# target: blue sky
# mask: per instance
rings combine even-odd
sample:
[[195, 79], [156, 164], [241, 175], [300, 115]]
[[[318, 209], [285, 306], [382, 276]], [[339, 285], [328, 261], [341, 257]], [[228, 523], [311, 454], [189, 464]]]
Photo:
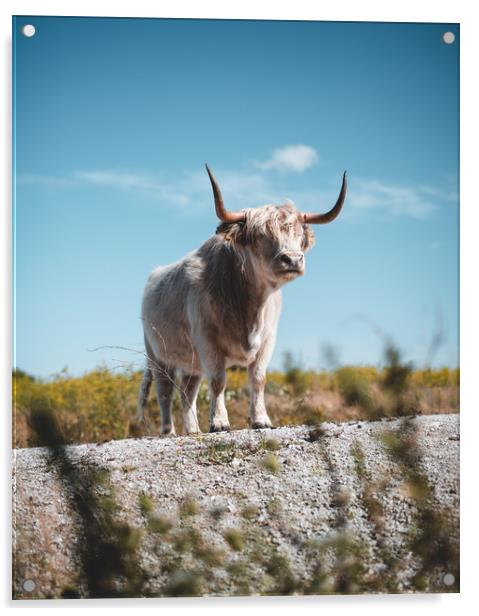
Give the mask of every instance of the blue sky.
[[[337, 197], [342, 171], [348, 170], [349, 192], [343, 213], [334, 223], [316, 228], [316, 245], [308, 254], [306, 276], [284, 287], [283, 310], [272, 367], [281, 367], [283, 351], [292, 350], [308, 367], [325, 367], [323, 347], [333, 345], [342, 363], [376, 364], [382, 360], [382, 332], [396, 341], [406, 359], [421, 367], [427, 360], [433, 335], [440, 329], [443, 341], [432, 359], [434, 365], [458, 365], [458, 88], [459, 30], [454, 24], [394, 24], [21, 17], [14, 19], [15, 241], [15, 365], [36, 375], [47, 376], [65, 367], [76, 375], [104, 361], [119, 370], [127, 363], [142, 364], [141, 294], [148, 273], [155, 265], [175, 261], [212, 235], [217, 224], [204, 162], [208, 162], [219, 180], [227, 205], [233, 209], [292, 199], [301, 210], [327, 210]], [[36, 35], [29, 39], [19, 33], [26, 22], [35, 24]], [[441, 39], [445, 30], [456, 34], [456, 43], [447, 46]]]

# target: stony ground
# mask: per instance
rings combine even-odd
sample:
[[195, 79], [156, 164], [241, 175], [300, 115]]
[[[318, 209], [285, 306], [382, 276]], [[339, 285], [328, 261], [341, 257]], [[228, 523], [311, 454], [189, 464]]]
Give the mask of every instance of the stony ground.
[[[320, 428], [304, 426], [181, 437], [144, 438], [66, 447], [69, 472], [43, 448], [14, 450], [14, 597], [21, 598], [92, 596], [92, 580], [83, 574], [86, 553], [93, 554], [101, 541], [91, 528], [112, 530], [111, 544], [120, 537], [118, 550], [111, 554], [126, 564], [117, 579], [103, 581], [114, 593], [149, 596], [205, 594], [267, 594], [339, 592], [392, 592], [457, 590], [456, 554], [459, 534], [459, 415], [431, 415], [408, 420], [322, 424]], [[85, 490], [74, 482], [89, 484], [88, 511], [76, 497]], [[404, 443], [405, 447], [391, 447], [391, 443]], [[429, 546], [439, 537], [439, 547]], [[97, 576], [105, 573], [104, 561]]]

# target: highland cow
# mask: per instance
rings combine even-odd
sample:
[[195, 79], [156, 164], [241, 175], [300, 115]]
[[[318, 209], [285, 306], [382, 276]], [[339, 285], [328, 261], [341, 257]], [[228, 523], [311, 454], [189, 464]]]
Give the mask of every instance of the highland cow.
[[143, 419], [149, 391], [153, 378], [156, 384], [157, 397], [161, 410], [163, 434], [175, 434], [171, 409], [177, 373], [181, 373], [181, 393], [185, 434], [200, 432], [197, 416], [196, 401], [202, 375], [208, 378], [211, 399], [209, 425], [210, 432], [230, 430], [225, 401], [226, 369], [231, 366], [245, 366], [248, 370], [250, 389], [250, 425], [255, 429], [272, 427], [265, 405], [264, 394], [267, 367], [273, 351], [281, 305], [281, 286], [305, 273], [304, 253], [313, 245], [314, 237], [309, 225], [327, 223], [335, 219], [341, 211], [346, 195], [346, 174], [343, 175], [342, 186], [337, 202], [331, 210], [322, 214], [300, 212], [291, 204], [277, 206], [270, 205], [234, 212], [226, 211], [219, 186], [210, 169], [206, 166], [213, 190], [216, 213], [221, 222], [216, 231], [202, 246], [176, 263], [156, 268], [149, 277], [143, 294], [142, 315], [147, 362], [138, 402], [138, 418]]

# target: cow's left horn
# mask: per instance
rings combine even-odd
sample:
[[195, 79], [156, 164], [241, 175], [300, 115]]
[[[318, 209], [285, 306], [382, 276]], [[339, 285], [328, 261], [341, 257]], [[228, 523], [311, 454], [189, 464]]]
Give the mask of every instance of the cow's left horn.
[[334, 220], [339, 214], [342, 208], [345, 199], [347, 186], [346, 176], [346, 172], [344, 172], [343, 177], [341, 190], [338, 198], [336, 203], [333, 208], [329, 211], [325, 213], [321, 214], [309, 213], [303, 213], [303, 222], [311, 224], [323, 224], [328, 223]]
[[215, 178], [211, 172], [207, 164], [205, 164], [211, 183], [214, 195], [216, 213], [219, 219], [223, 222], [230, 223], [237, 222], [241, 222], [245, 220], [245, 212], [230, 212], [225, 209], [223, 200], [219, 186]]

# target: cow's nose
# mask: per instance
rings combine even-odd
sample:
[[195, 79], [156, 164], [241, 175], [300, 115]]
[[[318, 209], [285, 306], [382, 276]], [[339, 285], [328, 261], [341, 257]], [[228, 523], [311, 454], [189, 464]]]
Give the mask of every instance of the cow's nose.
[[280, 256], [280, 261], [286, 266], [294, 268], [301, 268], [303, 264], [304, 255], [299, 251], [298, 253], [282, 253]]

